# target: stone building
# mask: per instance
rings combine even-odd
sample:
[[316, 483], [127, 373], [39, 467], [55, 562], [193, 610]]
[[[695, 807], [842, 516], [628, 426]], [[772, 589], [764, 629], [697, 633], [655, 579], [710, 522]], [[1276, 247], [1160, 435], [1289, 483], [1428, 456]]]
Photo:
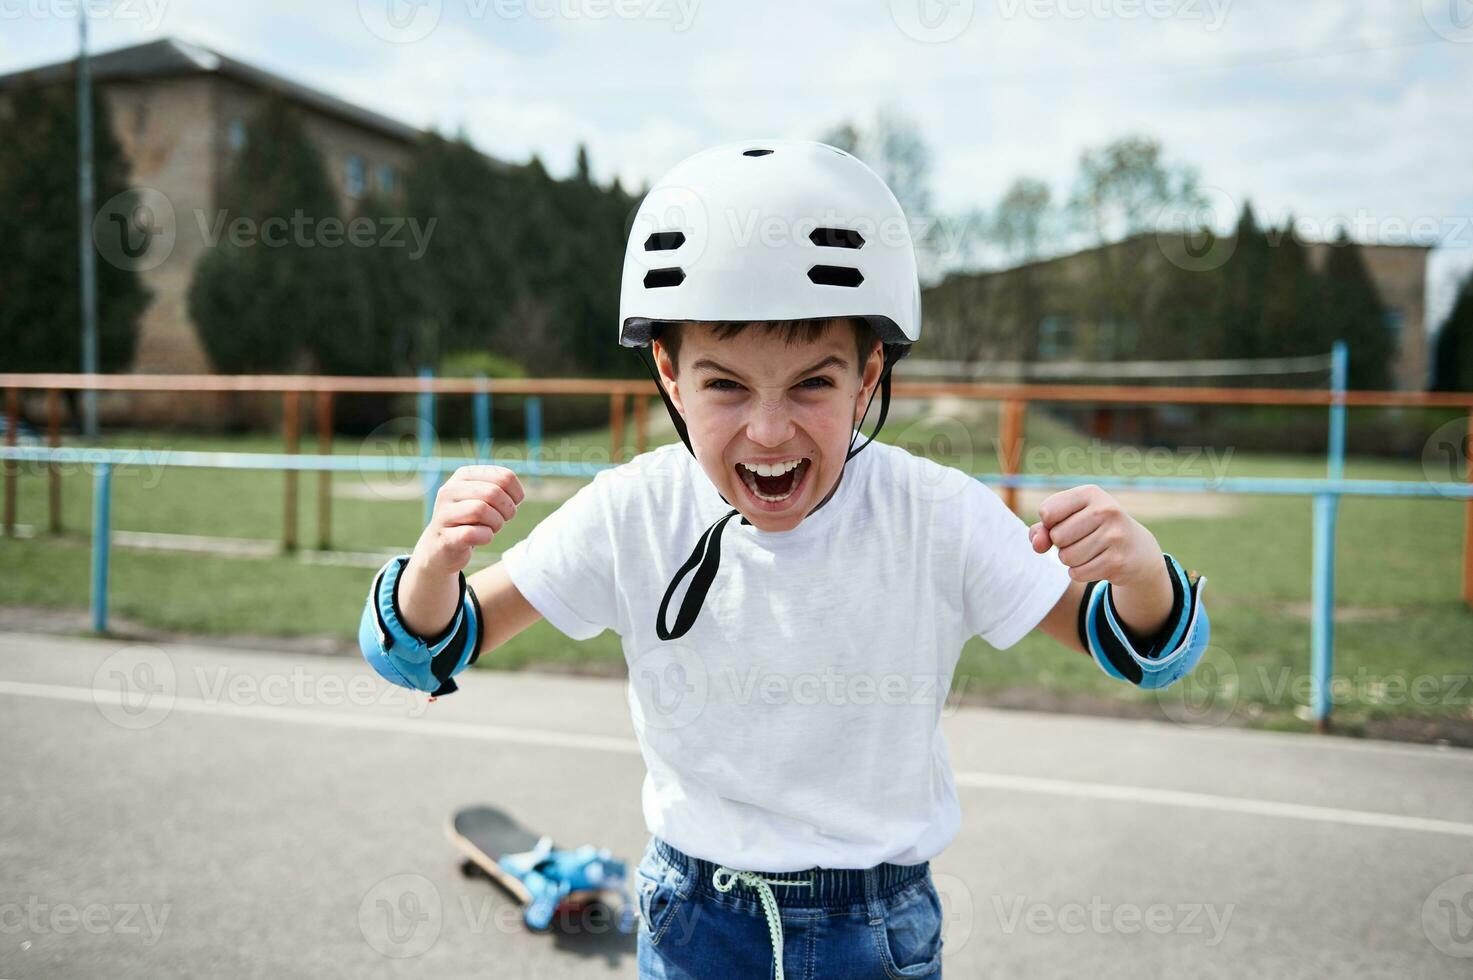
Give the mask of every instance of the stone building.
[[[233, 156], [244, 144], [247, 117], [269, 96], [283, 97], [300, 110], [304, 126], [319, 149], [340, 196], [343, 216], [352, 216], [357, 199], [369, 191], [396, 196], [420, 130], [203, 47], [175, 39], [163, 39], [96, 55], [91, 60], [96, 98], [106, 101], [117, 138], [130, 161], [132, 185], [145, 189], [156, 235], [149, 250], [138, 265], [152, 302], [143, 315], [133, 373], [211, 373], [213, 369], [187, 312], [187, 294], [193, 272], [221, 218], [219, 193]], [[101, 400], [103, 417], [136, 423], [170, 421], [200, 410], [202, 401], [220, 409], [222, 400], [111, 395]], [[0, 104], [15, 87], [67, 79], [76, 71], [73, 60], [0, 76]]]

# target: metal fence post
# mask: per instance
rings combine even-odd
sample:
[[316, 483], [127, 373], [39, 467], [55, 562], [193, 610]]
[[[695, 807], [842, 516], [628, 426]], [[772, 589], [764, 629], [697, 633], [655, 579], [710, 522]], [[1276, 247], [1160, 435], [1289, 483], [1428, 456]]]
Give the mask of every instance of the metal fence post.
[[93, 543], [91, 561], [91, 602], [92, 624], [94, 632], [105, 633], [107, 626], [107, 596], [110, 543], [110, 517], [111, 463], [104, 462], [99, 464], [94, 474], [93, 521]]
[[[288, 469], [284, 474], [283, 550], [288, 553], [296, 551], [298, 544], [298, 500], [297, 496], [298, 482], [298, 470]], [[284, 392], [284, 420], [286, 452], [293, 455], [298, 454], [300, 422], [300, 393], [294, 389]]]
[[[5, 536], [15, 537], [16, 533], [17, 486], [16, 479], [18, 468], [14, 461], [7, 459], [3, 467], [4, 500], [3, 509], [4, 513], [3, 522]], [[18, 446], [18, 427], [20, 411], [20, 392], [18, 388], [11, 387], [5, 390], [5, 410], [7, 425], [5, 436], [5, 446]]]
[[[436, 453], [434, 423], [435, 398], [433, 390], [426, 385], [417, 395], [418, 438], [417, 447], [422, 460]], [[422, 462], [422, 478], [424, 494], [423, 524], [428, 525], [433, 515], [435, 499], [442, 476], [438, 468]], [[433, 373], [429, 367], [421, 367], [418, 377], [427, 382], [433, 378]]]
[[[1473, 496], [1464, 501], [1463, 583], [1462, 596], [1465, 604], [1473, 609]], [[1463, 443], [1465, 470], [1465, 482], [1473, 487], [1473, 407], [1469, 407]]]
[[542, 428], [542, 401], [540, 396], [527, 396], [525, 403], [527, 436], [527, 458], [533, 469], [533, 480], [540, 480], [540, 476], [535, 469], [541, 464], [543, 435]]
[[473, 408], [477, 458], [489, 460], [492, 456], [493, 447], [491, 413], [491, 396], [488, 382], [484, 374], [478, 374], [477, 379], [482, 387], [473, 394]]
[[[1335, 538], [1339, 498], [1339, 491], [1331, 490], [1314, 496], [1311, 650], [1312, 710], [1316, 732], [1327, 732], [1331, 710], [1334, 650], [1334, 584]], [[1327, 478], [1336, 481], [1343, 479], [1344, 466], [1346, 409], [1344, 399], [1346, 389], [1348, 360], [1345, 342], [1337, 339], [1332, 348], [1331, 390], [1333, 394], [1330, 407]]]
[[[58, 535], [63, 531], [62, 514], [62, 492], [60, 471], [54, 462], [47, 462], [49, 524], [51, 533]], [[48, 388], [46, 394], [48, 424], [47, 429], [47, 445], [51, 448], [59, 448], [61, 444], [60, 428], [61, 424], [61, 406], [60, 391], [55, 388]]]
[[[325, 551], [331, 549], [331, 490], [333, 471], [326, 469], [318, 472], [318, 549]], [[318, 390], [315, 409], [318, 426], [318, 452], [325, 457], [333, 452], [333, 392], [329, 390]]]

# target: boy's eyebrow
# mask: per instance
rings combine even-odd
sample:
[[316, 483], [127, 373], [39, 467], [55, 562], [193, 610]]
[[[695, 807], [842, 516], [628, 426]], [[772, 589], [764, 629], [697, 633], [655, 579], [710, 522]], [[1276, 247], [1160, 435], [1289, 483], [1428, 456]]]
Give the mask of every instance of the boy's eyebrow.
[[[795, 373], [794, 378], [814, 373], [828, 367], [836, 367], [842, 370], [848, 368], [848, 362], [843, 358], [837, 355], [829, 355], [813, 365]], [[702, 370], [732, 375], [740, 377], [740, 372], [735, 371], [707, 358], [700, 358], [692, 364], [692, 370]]]

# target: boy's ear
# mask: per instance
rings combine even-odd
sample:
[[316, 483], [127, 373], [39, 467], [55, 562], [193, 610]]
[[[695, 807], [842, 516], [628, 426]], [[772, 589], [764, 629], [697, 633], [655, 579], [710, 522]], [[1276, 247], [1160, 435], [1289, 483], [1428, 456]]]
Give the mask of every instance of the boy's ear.
[[661, 341], [657, 339], [652, 342], [652, 352], [658, 373], [670, 399], [680, 414], [684, 416], [685, 412], [675, 374], [675, 366], [669, 352]]
[[883, 372], [884, 360], [884, 349], [881, 341], [876, 340], [865, 363], [862, 375], [862, 386], [854, 409], [856, 426], [858, 425]]

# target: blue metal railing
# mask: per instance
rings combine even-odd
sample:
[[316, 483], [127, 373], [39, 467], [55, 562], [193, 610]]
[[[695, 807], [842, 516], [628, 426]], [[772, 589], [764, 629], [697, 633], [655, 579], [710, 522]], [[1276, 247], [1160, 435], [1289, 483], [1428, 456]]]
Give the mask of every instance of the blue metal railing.
[[[531, 460], [518, 457], [394, 457], [101, 449], [93, 448], [0, 447], [0, 459], [27, 462], [74, 464], [95, 467], [90, 600], [93, 629], [100, 633], [106, 631], [112, 472], [117, 467], [145, 465], [219, 469], [322, 471], [422, 475], [426, 487], [438, 488], [443, 475], [461, 466], [491, 463], [515, 469], [520, 475], [588, 478], [616, 464]], [[1289, 478], [1133, 478], [1100, 476], [981, 473], [973, 476], [990, 485], [1067, 490], [1083, 481], [1109, 489], [1291, 496], [1312, 495], [1315, 501], [1312, 636], [1312, 701], [1317, 722], [1328, 718], [1333, 661], [1331, 619], [1333, 610], [1334, 510], [1341, 496], [1388, 497], [1432, 497], [1453, 500], [1473, 499], [1473, 484], [1377, 480]], [[432, 510], [434, 490], [428, 490], [426, 506]]]
[[[476, 456], [467, 457], [434, 456], [434, 392], [426, 390], [418, 394], [419, 438], [416, 456], [359, 456], [23, 446], [0, 448], [0, 460], [95, 466], [90, 604], [94, 631], [106, 631], [112, 473], [115, 468], [129, 466], [332, 472], [389, 473], [422, 479], [426, 524], [431, 517], [436, 493], [446, 474], [461, 466], [492, 463], [515, 469], [520, 475], [535, 479], [547, 476], [589, 478], [618, 464], [550, 461], [543, 459], [541, 398], [526, 396], [527, 456], [492, 456], [490, 386], [473, 394]], [[1335, 537], [1339, 500], [1342, 496], [1387, 497], [1431, 497], [1452, 500], [1473, 500], [1473, 483], [1344, 479], [1346, 407], [1343, 398], [1334, 398], [1330, 406], [1327, 478], [1244, 478], [1140, 477], [983, 473], [972, 476], [992, 486], [1065, 490], [1086, 481], [1107, 489], [1313, 497], [1314, 505], [1311, 640], [1312, 709], [1319, 728], [1329, 715], [1333, 659], [1333, 618]], [[1344, 344], [1336, 342], [1332, 355], [1331, 392], [1345, 393], [1346, 355]]]

